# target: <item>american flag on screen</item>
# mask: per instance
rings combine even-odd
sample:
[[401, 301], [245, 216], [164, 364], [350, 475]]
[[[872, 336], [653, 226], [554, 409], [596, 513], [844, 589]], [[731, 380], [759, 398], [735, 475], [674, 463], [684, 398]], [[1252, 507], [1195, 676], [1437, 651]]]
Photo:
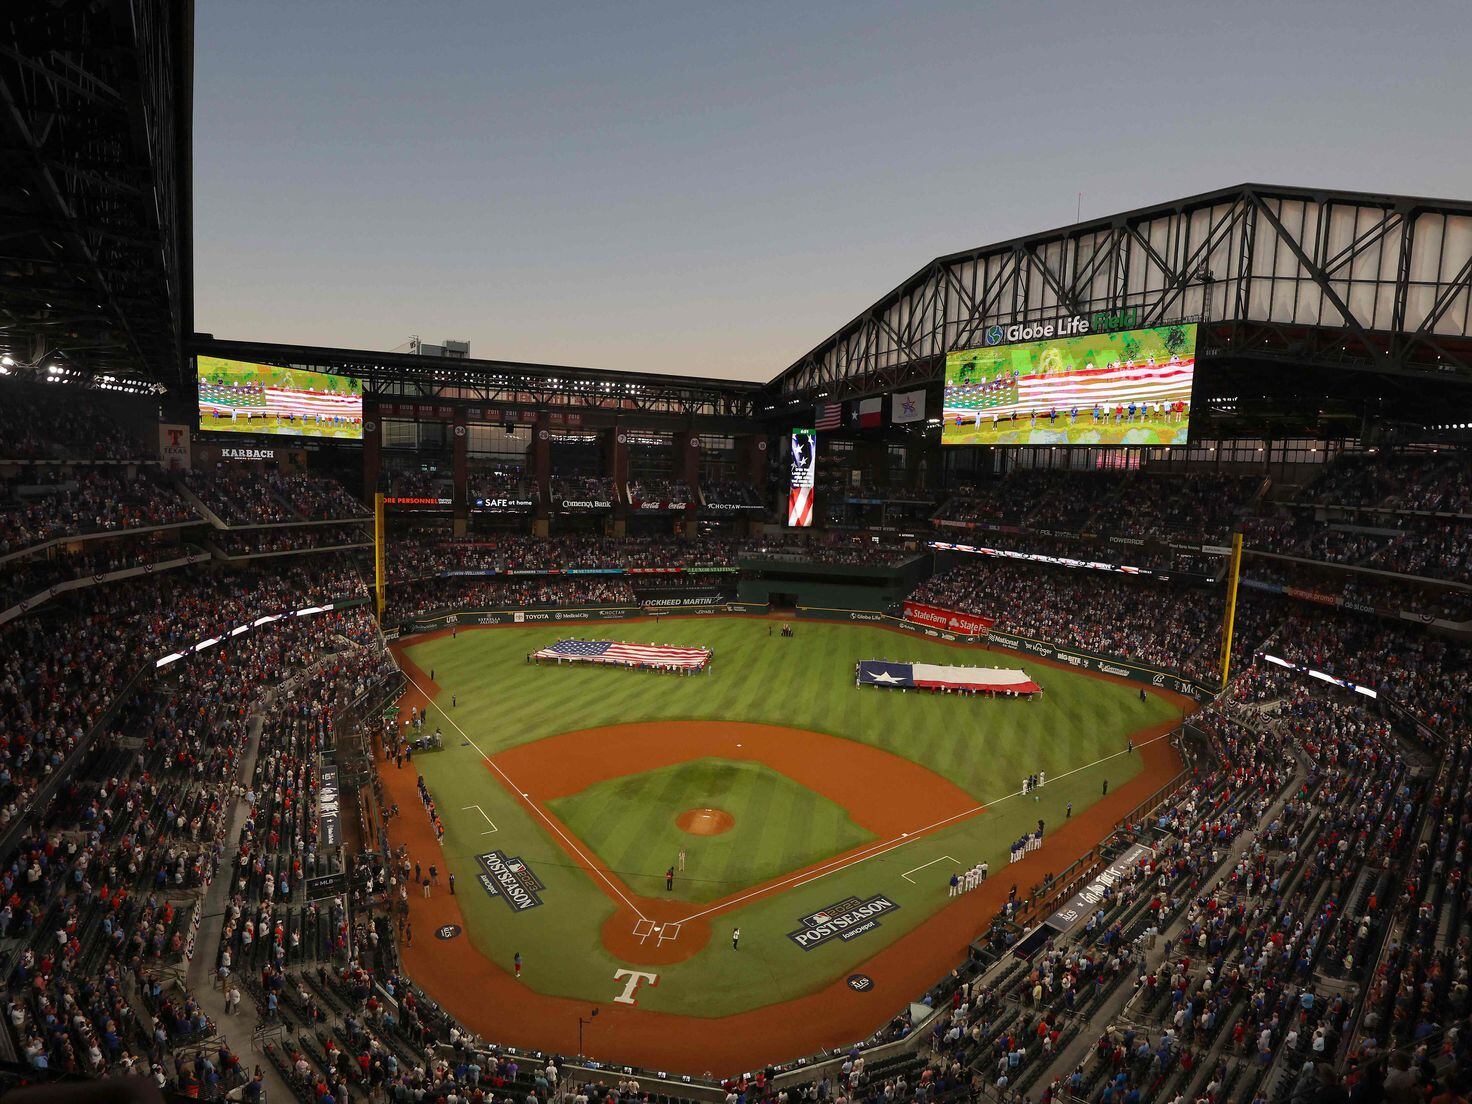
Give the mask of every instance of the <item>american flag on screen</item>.
[[198, 382], [200, 405], [214, 413], [229, 414], [236, 410], [244, 410], [252, 412], [264, 411], [266, 407], [266, 398], [260, 384], [239, 385], [220, 383], [202, 379]]
[[1186, 401], [1190, 398], [1194, 358], [1159, 363], [1116, 364], [1051, 375], [1004, 376], [985, 382], [948, 384], [945, 397], [948, 415], [985, 410], [1001, 415], [1077, 407], [1087, 410], [1098, 404], [1111, 407], [1117, 404]]
[[362, 418], [362, 401], [360, 395], [336, 392], [270, 387], [265, 387], [268, 410], [273, 413], [293, 414], [299, 416], [335, 417], [353, 419]]
[[702, 668], [710, 661], [711, 653], [708, 649], [677, 647], [653, 644], [645, 645], [604, 641], [569, 640], [563, 640], [535, 652], [533, 658], [540, 659], [567, 660], [630, 666], [651, 664], [669, 667]]
[[239, 384], [219, 383], [202, 379], [199, 383], [200, 407], [212, 413], [227, 416], [239, 412], [306, 417], [340, 418], [358, 420], [362, 415], [362, 400], [360, 395], [328, 391], [319, 391], [263, 386], [259, 383]]

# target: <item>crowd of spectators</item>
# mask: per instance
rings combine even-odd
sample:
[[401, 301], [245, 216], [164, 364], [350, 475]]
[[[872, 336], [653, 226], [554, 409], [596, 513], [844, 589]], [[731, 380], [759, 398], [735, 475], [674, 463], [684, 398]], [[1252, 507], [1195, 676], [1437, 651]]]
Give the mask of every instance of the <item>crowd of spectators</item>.
[[1472, 704], [1472, 653], [1462, 642], [1427, 633], [1417, 627], [1359, 614], [1298, 605], [1292, 606], [1275, 642], [1275, 651], [1285, 660], [1329, 673], [1384, 693], [1430, 728], [1442, 731], [1465, 729]]
[[940, 539], [954, 543], [1087, 562], [1099, 562], [1163, 572], [1181, 572], [1209, 576], [1221, 575], [1225, 561], [1224, 556], [1205, 553], [1197, 547], [1176, 546], [1092, 539], [1069, 535], [1057, 535], [987, 531], [958, 537], [956, 533], [940, 533]]
[[531, 480], [518, 469], [493, 471], [471, 472], [468, 478], [468, 495], [471, 505], [479, 499], [514, 498], [536, 500], [535, 488]]
[[38, 555], [8, 562], [0, 570], [0, 611], [42, 596], [52, 587], [75, 580], [94, 581], [97, 576], [130, 568], [161, 563], [194, 555], [203, 555], [197, 548], [172, 541], [138, 539], [97, 541], [81, 545], [78, 551], [62, 551], [49, 556]]
[[1320, 521], [1305, 508], [1246, 520], [1243, 529], [1246, 547], [1315, 560], [1368, 567], [1380, 571], [1472, 584], [1472, 525], [1405, 514], [1381, 513]]
[[[0, 629], [0, 836], [22, 823], [20, 845], [4, 856], [0, 940], [10, 986], [5, 1028], [33, 1068], [92, 1074], [136, 1072], [197, 1097], [250, 1087], [250, 1075], [227, 1045], [195, 994], [169, 975], [191, 953], [191, 911], [179, 901], [223, 874], [231, 879], [215, 971], [230, 1006], [244, 988], [258, 1016], [301, 1028], [262, 1052], [304, 1100], [551, 1098], [564, 1076], [556, 1058], [520, 1063], [466, 1035], [396, 970], [393, 927], [350, 912], [345, 898], [305, 902], [302, 880], [330, 868], [311, 809], [322, 780], [318, 760], [344, 702], [389, 670], [373, 620], [360, 608], [274, 623], [180, 660], [166, 678], [139, 687], [84, 746], [83, 737], [150, 660], [268, 613], [365, 593], [357, 567], [325, 554], [231, 570], [189, 568], [69, 595]], [[1197, 718], [1211, 754], [1138, 832], [1155, 851], [1111, 887], [1079, 928], [985, 984], [961, 983], [916, 1064], [870, 1067], [852, 1056], [826, 1088], [794, 1088], [796, 1098], [895, 1104], [1006, 1099], [1034, 1091], [1097, 1101], [1324, 1099], [1328, 1088], [1427, 1086], [1455, 1076], [1465, 1042], [1450, 1026], [1468, 1015], [1467, 858], [1472, 842], [1472, 744], [1467, 724], [1472, 668], [1462, 644], [1370, 616], [1244, 592], [1235, 637], [1243, 673], [1228, 696]], [[997, 629], [1206, 677], [1214, 674], [1221, 591], [1106, 573], [990, 559], [961, 563], [921, 585], [913, 598], [997, 619]], [[849, 539], [711, 540], [503, 537], [395, 542], [391, 621], [443, 609], [634, 603], [625, 580], [605, 577], [442, 578], [447, 571], [729, 564], [756, 551], [845, 564], [904, 558], [907, 550]], [[1428, 784], [1375, 704], [1270, 666], [1248, 667], [1252, 648], [1271, 637], [1274, 654], [1373, 686], [1447, 742]], [[1220, 515], [1212, 509], [1182, 513], [1152, 490], [1138, 500], [1149, 533], [1206, 531]], [[1356, 573], [1261, 563], [1270, 582], [1328, 573], [1352, 596], [1358, 587], [1410, 588]], [[274, 692], [253, 774], [242, 776], [249, 710]], [[68, 571], [95, 570], [152, 546], [108, 544], [69, 562]], [[281, 536], [223, 533], [226, 549], [276, 550]], [[40, 809], [40, 785], [80, 748], [80, 761]], [[1091, 1017], [1128, 992], [1130, 1014], [1100, 1030]], [[247, 811], [239, 848], [225, 846], [224, 829], [238, 799]], [[732, 1089], [752, 1102], [781, 1100], [761, 1079]], [[392, 888], [409, 883], [408, 856], [379, 872]], [[1058, 1060], [1081, 1037], [1089, 1055], [1070, 1069]], [[326, 542], [356, 526], [291, 531]], [[279, 483], [265, 479], [268, 497], [289, 502]], [[1075, 517], [1076, 507], [1053, 505], [1047, 517]]]
[[235, 558], [255, 555], [347, 547], [372, 547], [373, 539], [370, 529], [361, 522], [345, 524], [246, 530], [227, 530], [213, 534], [213, 541], [228, 557]]
[[1242, 577], [1254, 583], [1268, 583], [1372, 610], [1405, 611], [1419, 617], [1432, 616], [1458, 622], [1472, 620], [1472, 592], [1432, 583], [1421, 583], [1388, 575], [1356, 571], [1249, 554], [1243, 561]]
[[386, 619], [391, 622], [425, 616], [436, 612], [462, 610], [514, 610], [523, 608], [594, 605], [632, 607], [636, 605], [635, 593], [624, 578], [590, 576], [484, 579], [472, 577], [429, 577], [391, 586], [387, 598]]
[[1164, 542], [1221, 543], [1243, 515], [1262, 483], [1261, 476], [1202, 473], [1187, 476], [1141, 472], [1094, 472], [1018, 468], [987, 484], [958, 488], [935, 515], [935, 521], [986, 523], [1065, 532], [1088, 532]]
[[402, 581], [453, 572], [476, 571], [560, 571], [572, 569], [653, 568], [732, 566], [740, 542], [727, 538], [684, 539], [673, 537], [608, 537], [592, 534], [567, 534], [546, 538], [507, 533], [456, 538], [424, 536], [390, 541], [388, 547], [390, 580]]
[[686, 504], [694, 500], [687, 485], [674, 479], [655, 477], [639, 477], [630, 480], [627, 486], [629, 504], [646, 503]]
[[1219, 591], [1085, 569], [1065, 569], [990, 558], [980, 563], [962, 562], [922, 583], [910, 596], [914, 601], [995, 619], [994, 631], [1043, 639], [1057, 645], [1126, 658], [1187, 674], [1205, 674], [1211, 667], [1192, 660], [1203, 640], [1214, 639], [1221, 615], [1222, 600]]
[[397, 497], [428, 498], [443, 498], [448, 499], [452, 497], [453, 481], [450, 474], [416, 469], [404, 469], [390, 473], [390, 495]]
[[210, 471], [196, 470], [184, 474], [185, 484], [214, 514], [229, 525], [253, 525], [367, 517], [367, 510], [341, 484], [326, 476], [309, 473], [222, 467]]
[[[8, 380], [0, 381], [0, 460], [137, 460], [154, 455], [153, 448], [129, 428], [127, 417], [119, 417], [120, 404], [134, 405], [140, 402], [89, 392], [74, 386], [51, 387]], [[147, 415], [139, 424], [147, 424]]]
[[906, 542], [887, 540], [882, 541], [867, 537], [830, 534], [824, 536], [784, 533], [750, 538], [738, 543], [737, 558], [761, 559], [767, 558], [841, 565], [898, 566], [914, 558], [919, 553]]
[[61, 467], [25, 468], [20, 474], [5, 481], [0, 493], [0, 556], [59, 538], [201, 520], [197, 513], [165, 483], [142, 473], [130, 474], [117, 468]]
[[1323, 505], [1389, 511], [1423, 511], [1472, 515], [1472, 484], [1467, 455], [1462, 451], [1390, 455], [1367, 453], [1342, 456], [1295, 496], [1295, 500]]
[[614, 500], [613, 480], [604, 477], [581, 475], [552, 475], [550, 482], [550, 488], [552, 503], [555, 508], [563, 502], [603, 502], [611, 504]]
[[117, 1072], [149, 1076], [160, 1087], [213, 1098], [247, 1083], [249, 1075], [178, 973], [193, 952], [192, 936], [203, 892], [223, 866], [227, 816], [239, 794], [249, 706], [300, 670], [324, 665], [340, 677], [377, 670], [383, 661], [380, 640], [371, 619], [361, 610], [279, 621], [180, 662], [169, 683], [138, 690], [84, 752], [44, 816], [30, 816], [15, 850], [2, 857], [7, 898], [0, 912], [0, 938], [7, 938], [6, 971], [11, 987], [6, 1026], [32, 1068], [98, 1076]]
[[700, 486], [700, 494], [706, 505], [723, 504], [756, 507], [764, 507], [762, 496], [755, 486], [745, 482], [732, 480], [702, 480]]
[[289, 611], [366, 594], [353, 566], [335, 558], [315, 565], [225, 572], [189, 568], [127, 580], [126, 584], [83, 589], [44, 607], [40, 613], [0, 625], [0, 820], [0, 830], [24, 814], [41, 781], [66, 758], [134, 674], [149, 667], [154, 659], [218, 636], [263, 614]]

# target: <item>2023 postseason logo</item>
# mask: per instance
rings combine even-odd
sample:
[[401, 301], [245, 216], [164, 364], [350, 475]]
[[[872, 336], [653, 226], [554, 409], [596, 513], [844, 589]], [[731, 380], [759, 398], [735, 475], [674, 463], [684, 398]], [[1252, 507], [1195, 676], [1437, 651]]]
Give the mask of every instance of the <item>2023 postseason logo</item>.
[[539, 894], [546, 888], [519, 857], [509, 857], [498, 850], [476, 856], [483, 869], [478, 876], [483, 887], [490, 894], [501, 899], [514, 911], [524, 911], [544, 904]]
[[803, 927], [787, 934], [805, 952], [834, 939], [848, 941], [880, 926], [879, 918], [899, 908], [898, 904], [883, 895], [876, 895], [868, 899], [847, 898], [802, 918]]

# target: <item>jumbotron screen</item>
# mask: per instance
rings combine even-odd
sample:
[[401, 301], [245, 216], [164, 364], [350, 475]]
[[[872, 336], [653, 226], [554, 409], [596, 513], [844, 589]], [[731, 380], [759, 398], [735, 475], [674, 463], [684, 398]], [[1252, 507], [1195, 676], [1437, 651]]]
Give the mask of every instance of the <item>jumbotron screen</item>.
[[958, 351], [947, 355], [942, 440], [944, 445], [1126, 445], [1177, 446], [1188, 441], [1191, 395], [1196, 355], [1197, 323], [1082, 334]]
[[810, 527], [813, 523], [813, 501], [816, 467], [817, 436], [813, 429], [793, 429], [790, 438], [790, 482], [787, 521], [788, 527]]
[[362, 386], [357, 378], [213, 357], [197, 357], [199, 430], [361, 440], [363, 433]]

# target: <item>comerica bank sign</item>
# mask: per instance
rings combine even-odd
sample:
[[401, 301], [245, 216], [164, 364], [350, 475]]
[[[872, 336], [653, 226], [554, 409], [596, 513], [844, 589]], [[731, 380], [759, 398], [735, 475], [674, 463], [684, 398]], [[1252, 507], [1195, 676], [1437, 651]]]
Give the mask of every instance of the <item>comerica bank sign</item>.
[[1140, 312], [1138, 308], [1127, 308], [1115, 311], [1101, 311], [1086, 315], [1072, 315], [1046, 321], [989, 326], [985, 332], [985, 342], [988, 346], [1044, 340], [1134, 328], [1140, 325]]

